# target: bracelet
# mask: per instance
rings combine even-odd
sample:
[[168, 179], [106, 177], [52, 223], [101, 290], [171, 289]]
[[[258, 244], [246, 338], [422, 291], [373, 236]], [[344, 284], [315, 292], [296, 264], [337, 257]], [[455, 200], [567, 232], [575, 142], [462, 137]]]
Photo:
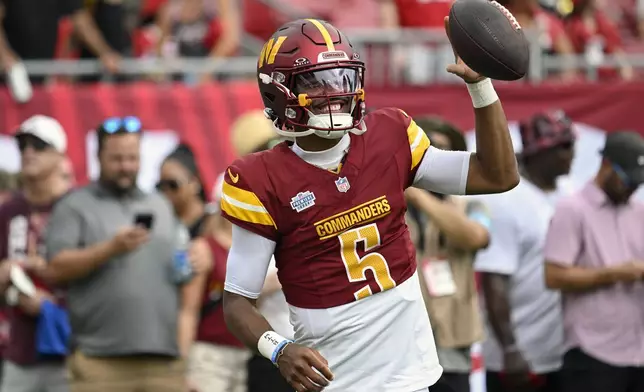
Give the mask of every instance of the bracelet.
[[291, 340], [287, 339], [273, 331], [266, 331], [260, 338], [258, 342], [258, 350], [262, 356], [270, 360], [276, 365], [278, 359], [286, 345], [292, 342]]
[[471, 84], [467, 84], [468, 91], [471, 97], [474, 108], [482, 108], [490, 105], [494, 103], [499, 99], [497, 94], [492, 84], [492, 79], [486, 78], [478, 82]]
[[277, 355], [274, 362], [273, 362], [275, 366], [279, 368], [279, 360], [281, 356], [282, 356], [284, 352], [286, 347], [292, 342], [288, 341], [280, 348], [276, 349], [277, 353]]

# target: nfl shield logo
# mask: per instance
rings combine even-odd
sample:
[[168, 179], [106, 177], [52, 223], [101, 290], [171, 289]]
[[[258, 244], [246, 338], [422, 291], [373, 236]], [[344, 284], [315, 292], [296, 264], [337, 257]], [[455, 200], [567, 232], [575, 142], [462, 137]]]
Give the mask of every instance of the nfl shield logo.
[[338, 178], [335, 182], [336, 187], [339, 192], [345, 193], [350, 189], [350, 185], [347, 178], [345, 177], [340, 177], [342, 178]]

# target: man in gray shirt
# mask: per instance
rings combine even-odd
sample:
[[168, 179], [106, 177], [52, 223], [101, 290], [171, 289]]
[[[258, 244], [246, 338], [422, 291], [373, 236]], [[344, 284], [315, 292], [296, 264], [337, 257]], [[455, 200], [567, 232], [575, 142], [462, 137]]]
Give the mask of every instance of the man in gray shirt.
[[99, 392], [183, 392], [186, 388], [183, 363], [180, 359], [177, 335], [180, 300], [175, 265], [178, 231], [181, 227], [166, 199], [157, 194], [145, 194], [136, 187], [140, 158], [140, 125], [137, 118], [107, 120], [98, 130], [98, 154], [101, 170], [99, 181], [69, 193], [57, 204], [50, 218], [46, 239], [49, 265], [48, 272], [53, 281], [67, 287], [67, 303], [72, 330], [72, 352], [69, 362], [72, 390]]

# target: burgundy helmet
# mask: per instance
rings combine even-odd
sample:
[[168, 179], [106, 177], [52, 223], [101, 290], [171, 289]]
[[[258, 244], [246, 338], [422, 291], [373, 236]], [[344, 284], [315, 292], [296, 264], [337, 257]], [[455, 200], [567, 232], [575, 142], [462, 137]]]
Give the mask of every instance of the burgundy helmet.
[[301, 19], [286, 24], [279, 28], [263, 47], [258, 62], [258, 80], [260, 92], [265, 106], [265, 114], [273, 123], [276, 130], [281, 136], [298, 137], [314, 134], [324, 138], [340, 138], [348, 132], [362, 134], [367, 130], [363, 120], [365, 109], [365, 96], [363, 88], [365, 66], [358, 54], [344, 34], [327, 22], [313, 19]]

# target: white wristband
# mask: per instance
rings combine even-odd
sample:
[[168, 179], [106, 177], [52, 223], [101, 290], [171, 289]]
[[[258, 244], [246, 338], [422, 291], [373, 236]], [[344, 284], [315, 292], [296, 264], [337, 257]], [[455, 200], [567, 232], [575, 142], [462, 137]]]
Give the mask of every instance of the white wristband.
[[258, 351], [266, 358], [270, 360], [276, 365], [277, 358], [280, 352], [287, 344], [293, 342], [290, 340], [285, 338], [277, 333], [273, 331], [266, 331], [260, 338], [258, 342]]
[[474, 108], [482, 108], [491, 105], [499, 99], [490, 79], [486, 78], [476, 83], [471, 84], [467, 84], [468, 91], [471, 97]]

